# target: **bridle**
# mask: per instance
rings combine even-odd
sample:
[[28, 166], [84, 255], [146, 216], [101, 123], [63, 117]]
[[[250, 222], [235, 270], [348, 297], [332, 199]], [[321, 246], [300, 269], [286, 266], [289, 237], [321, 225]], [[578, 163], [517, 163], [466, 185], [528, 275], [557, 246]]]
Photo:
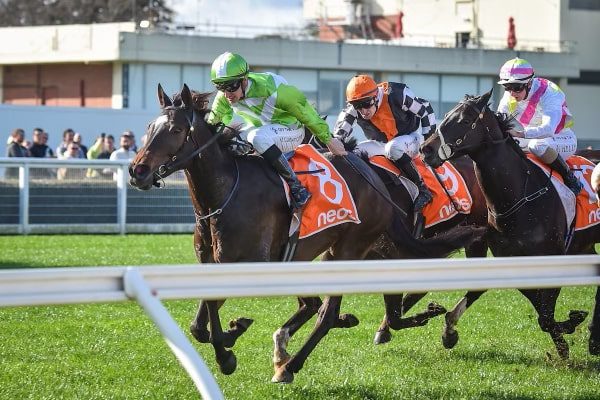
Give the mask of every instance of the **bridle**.
[[[192, 116], [190, 117], [188, 112], [184, 113], [188, 124], [188, 131], [184, 143], [172, 157], [168, 162], [159, 166], [155, 176], [162, 180], [167, 176], [179, 169], [195, 157], [198, 156], [222, 136], [225, 130], [225, 125], [219, 125], [216, 133], [201, 146], [195, 139], [193, 134], [195, 131], [194, 127], [197, 120], [197, 114], [195, 110], [191, 109]], [[194, 212], [197, 223], [213, 216], [221, 214], [224, 208], [228, 205], [239, 185], [239, 181], [240, 175], [237, 160], [234, 159], [236, 170], [236, 177], [234, 185], [221, 206], [208, 214], [202, 215], [195, 210]], [[183, 154], [185, 144], [191, 142], [194, 150], [187, 154]], [[189, 111], [187, 108], [182, 110]]]
[[[184, 165], [195, 157], [201, 154], [204, 150], [215, 142], [223, 134], [224, 126], [222, 126], [217, 131], [207, 142], [202, 145], [199, 145], [194, 138], [194, 127], [197, 119], [195, 110], [191, 109], [182, 109], [187, 112], [184, 115], [188, 123], [188, 131], [184, 143], [171, 158], [170, 160], [160, 166], [155, 173], [156, 177], [162, 180], [166, 177], [182, 167]], [[185, 144], [191, 142], [194, 150], [188, 154], [181, 154], [185, 152]], [[174, 106], [172, 110], [178, 110]], [[189, 112], [191, 111], [191, 117], [190, 119]]]
[[462, 106], [465, 106], [475, 111], [478, 117], [472, 122], [470, 129], [463, 136], [458, 138], [452, 143], [447, 143], [442, 132], [441, 127], [444, 121], [440, 125], [435, 132], [439, 138], [441, 143], [438, 150], [438, 156], [442, 161], [446, 161], [455, 156], [458, 152], [462, 152], [470, 148], [478, 146], [478, 144], [466, 144], [467, 138], [470, 134], [476, 131], [477, 124], [480, 120], [487, 134], [485, 142], [491, 144], [498, 144], [506, 142], [511, 135], [507, 135], [500, 139], [494, 139], [491, 135], [489, 126], [482, 120], [488, 107], [487, 103], [480, 109], [473, 105], [469, 100], [459, 102], [452, 110], [446, 114], [446, 117], [451, 114]]
[[[495, 139], [491, 136], [490, 129], [483, 120], [484, 114], [488, 107], [487, 102], [480, 110], [469, 101], [467, 100], [461, 102], [449, 112], [446, 116], [457, 110], [462, 106], [466, 106], [477, 112], [477, 118], [471, 123], [471, 129], [464, 134], [461, 138], [457, 138], [453, 143], [446, 143], [441, 128], [442, 122], [436, 132], [440, 138], [441, 144], [438, 150], [438, 156], [443, 161], [447, 161], [457, 153], [479, 145], [479, 144], [474, 145], [464, 144], [468, 135], [475, 131], [478, 122], [481, 121], [487, 133], [485, 142], [492, 145], [504, 143], [511, 137], [510, 134], [506, 134], [500, 139]], [[488, 212], [496, 221], [506, 218], [515, 213], [526, 204], [533, 201], [547, 193], [549, 189], [550, 179], [552, 174], [551, 173], [545, 186], [528, 195], [525, 194], [507, 210], [503, 212], [495, 212], [488, 207]], [[530, 173], [528, 169], [523, 191], [526, 194]]]

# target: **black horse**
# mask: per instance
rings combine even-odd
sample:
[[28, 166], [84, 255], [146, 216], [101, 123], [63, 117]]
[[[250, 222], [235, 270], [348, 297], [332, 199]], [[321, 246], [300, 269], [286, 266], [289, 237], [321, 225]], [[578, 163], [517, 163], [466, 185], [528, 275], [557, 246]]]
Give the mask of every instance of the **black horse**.
[[[158, 85], [158, 97], [162, 112], [147, 128], [147, 142], [130, 165], [131, 185], [145, 190], [160, 184], [161, 179], [180, 168], [185, 171], [197, 220], [195, 242], [199, 261], [230, 262], [274, 261], [280, 260], [287, 242], [291, 215], [279, 177], [261, 157], [251, 155], [236, 157], [227, 150], [227, 143], [220, 143], [221, 139], [229, 139], [232, 130], [207, 124], [204, 119], [207, 94], [194, 96], [186, 84], [173, 102]], [[323, 253], [323, 260], [350, 260], [363, 259], [376, 243], [382, 241], [392, 248], [415, 257], [436, 255], [442, 257], [478, 235], [469, 230], [459, 230], [440, 239], [425, 242], [415, 240], [399, 218], [400, 212], [387, 200], [389, 196], [383, 183], [362, 160], [351, 154], [346, 157], [327, 156], [347, 182], [356, 204], [361, 223], [337, 225], [299, 241], [293, 259], [303, 261], [312, 260]], [[300, 298], [298, 310], [277, 333], [283, 349], [275, 349], [277, 360], [274, 382], [292, 382], [293, 374], [299, 371], [310, 353], [331, 328], [355, 326], [359, 321], [350, 314], [340, 315], [341, 296], [331, 296], [322, 301], [318, 298]], [[238, 362], [230, 349], [253, 321], [244, 317], [230, 322], [230, 330], [223, 333], [218, 310], [225, 300], [217, 301], [201, 301], [191, 329], [193, 335], [199, 342], [210, 342], [214, 348], [217, 361], [222, 372], [228, 374], [234, 372]], [[284, 349], [288, 339], [318, 311], [319, 316], [314, 329], [307, 341], [296, 355], [290, 357]]]
[[[384, 295], [385, 313], [374, 339], [374, 344], [381, 344], [388, 343], [393, 338], [390, 329], [399, 330], [427, 325], [430, 319], [446, 312], [444, 307], [434, 302], [429, 303], [426, 310], [409, 316], [407, 314], [417, 302], [427, 295], [427, 293], [415, 293], [403, 294], [399, 293]], [[426, 228], [423, 232], [423, 237], [430, 238], [451, 230], [459, 225], [483, 228], [487, 227], [487, 210], [485, 200], [477, 181], [473, 161], [466, 156], [455, 159], [451, 163], [463, 178], [470, 191], [473, 203], [469, 214], [460, 213], [449, 219], [433, 226]], [[397, 205], [407, 213], [403, 217], [403, 221], [412, 231], [415, 227], [413, 200], [409, 191], [402, 183], [389, 172], [373, 164], [369, 164], [384, 182], [392, 200]], [[483, 236], [475, 240], [464, 243], [466, 257], [486, 257], [488, 248], [485, 237]], [[390, 259], [398, 256], [396, 249], [392, 252], [388, 252], [386, 246], [376, 246], [367, 254], [367, 259]], [[367, 153], [360, 150], [356, 139], [352, 137], [344, 140], [345, 149], [355, 153], [369, 163]], [[320, 148], [326, 147], [308, 131], [303, 143], [310, 143]], [[410, 257], [410, 254], [400, 254], [401, 257]]]
[[[576, 231], [568, 248], [566, 238], [567, 224], [560, 198], [547, 176], [527, 159], [517, 143], [509, 134], [510, 120], [499, 116], [488, 107], [492, 91], [478, 97], [468, 96], [448, 113], [435, 133], [421, 146], [423, 160], [434, 168], [446, 161], [466, 154], [475, 162], [478, 180], [484, 194], [489, 212], [488, 218], [489, 228], [487, 241], [494, 256], [526, 256], [594, 253], [594, 246], [600, 236], [600, 224], [585, 230]], [[520, 290], [530, 301], [538, 313], [538, 322], [542, 330], [550, 334], [561, 357], [568, 358], [569, 347], [562, 335], [573, 333], [576, 327], [585, 319], [587, 311], [570, 311], [568, 320], [561, 322], [555, 321], [554, 310], [561, 288]], [[461, 315], [483, 292], [468, 292], [446, 316], [446, 324], [443, 339], [446, 347], [452, 348], [459, 338], [455, 327]], [[600, 311], [597, 301], [590, 330], [589, 352], [593, 354], [600, 354]]]

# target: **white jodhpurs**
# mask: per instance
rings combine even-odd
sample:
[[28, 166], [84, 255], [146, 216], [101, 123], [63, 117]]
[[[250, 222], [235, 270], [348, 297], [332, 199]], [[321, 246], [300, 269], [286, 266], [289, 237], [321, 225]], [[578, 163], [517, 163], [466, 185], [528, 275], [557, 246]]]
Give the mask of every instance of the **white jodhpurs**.
[[247, 135], [247, 139], [258, 153], [262, 154], [273, 145], [277, 146], [283, 153], [289, 152], [294, 150], [301, 144], [304, 137], [305, 131], [303, 126], [299, 127], [292, 126], [292, 127], [276, 124], [271, 124], [252, 128], [246, 131]]
[[402, 157], [403, 154], [407, 154], [411, 159], [418, 155], [420, 145], [423, 143], [424, 139], [420, 127], [418, 130], [406, 135], [398, 136], [386, 143], [373, 140], [368, 140], [358, 143], [357, 150], [366, 152], [370, 158], [376, 155], [382, 155], [391, 160], [395, 161]]
[[569, 128], [561, 130], [563, 131], [550, 137], [541, 139], [530, 139], [527, 146], [530, 152], [538, 157], [542, 157], [546, 152], [548, 148], [552, 148], [558, 152], [562, 158], [566, 160], [569, 157], [574, 154], [577, 149], [577, 139], [573, 131]]

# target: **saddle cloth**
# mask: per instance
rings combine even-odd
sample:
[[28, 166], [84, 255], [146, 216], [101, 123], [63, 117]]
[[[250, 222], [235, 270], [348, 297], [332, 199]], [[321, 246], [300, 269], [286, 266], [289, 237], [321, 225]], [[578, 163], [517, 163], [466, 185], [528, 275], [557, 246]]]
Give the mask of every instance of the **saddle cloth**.
[[[578, 194], [576, 200], [572, 191], [565, 186], [561, 176], [554, 170], [551, 180], [561, 199], [567, 218], [567, 230], [575, 219], [574, 231], [585, 229], [600, 223], [600, 209], [597, 204], [597, 196], [592, 189], [591, 184], [591, 175], [595, 165], [590, 161], [580, 156], [574, 155], [568, 158], [567, 163], [571, 168], [576, 176], [583, 185], [584, 189]], [[536, 165], [542, 169], [548, 175], [550, 170], [549, 166], [543, 163], [530, 153], [527, 153], [527, 157]]]
[[[419, 173], [427, 186], [433, 194], [433, 201], [424, 207], [423, 212], [425, 219], [425, 227], [428, 228], [452, 218], [459, 213], [464, 214], [469, 214], [473, 203], [472, 197], [462, 176], [452, 164], [446, 163], [435, 169], [439, 179], [437, 178], [429, 167], [425, 165], [421, 159], [417, 157], [413, 161]], [[418, 190], [416, 186], [413, 182], [402, 176], [400, 170], [388, 159], [385, 156], [377, 155], [369, 158], [371, 163], [397, 176], [411, 195], [413, 201], [418, 194]], [[445, 191], [440, 181], [444, 183]]]
[[[310, 192], [312, 196], [303, 210], [300, 225], [299, 239], [305, 238], [331, 227], [348, 222], [359, 224], [360, 220], [354, 200], [346, 182], [332, 164], [310, 144], [305, 144], [299, 146], [289, 161], [299, 180]], [[289, 186], [284, 182], [284, 186], [288, 203], [290, 202]]]

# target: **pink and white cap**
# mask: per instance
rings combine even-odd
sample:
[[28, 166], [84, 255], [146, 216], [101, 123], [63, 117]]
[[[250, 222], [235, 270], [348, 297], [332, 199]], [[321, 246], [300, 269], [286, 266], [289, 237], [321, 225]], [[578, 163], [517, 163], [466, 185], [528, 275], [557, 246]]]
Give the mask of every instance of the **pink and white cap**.
[[499, 74], [500, 80], [497, 84], [518, 83], [526, 83], [530, 81], [534, 76], [534, 72], [533, 68], [529, 62], [523, 59], [517, 57], [506, 62], [504, 64], [501, 68]]

